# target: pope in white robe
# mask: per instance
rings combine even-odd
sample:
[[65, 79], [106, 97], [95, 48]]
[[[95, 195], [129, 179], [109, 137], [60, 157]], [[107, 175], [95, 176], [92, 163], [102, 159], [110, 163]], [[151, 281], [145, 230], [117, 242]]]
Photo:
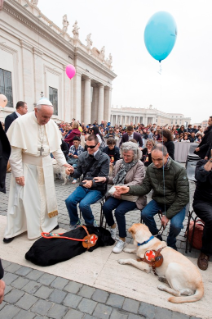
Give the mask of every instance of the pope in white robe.
[[66, 160], [60, 147], [61, 143], [61, 134], [56, 124], [51, 118], [53, 111], [52, 103], [43, 97], [38, 103], [34, 111], [23, 116], [14, 121], [8, 130], [7, 135], [11, 145], [10, 165], [12, 170], [10, 188], [7, 218], [7, 224], [3, 241], [7, 243], [11, 242], [15, 236], [27, 231], [29, 239], [35, 239], [41, 236], [41, 232], [51, 232], [58, 224], [57, 218], [58, 212], [55, 189], [52, 161], [50, 154], [51, 152], [60, 166], [70, 167]]

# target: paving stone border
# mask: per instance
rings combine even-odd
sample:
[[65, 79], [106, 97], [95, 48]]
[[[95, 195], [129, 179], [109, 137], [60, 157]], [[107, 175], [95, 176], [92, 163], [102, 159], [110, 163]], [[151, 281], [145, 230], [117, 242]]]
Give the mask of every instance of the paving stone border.
[[137, 319], [141, 318], [150, 319], [201, 319], [193, 316], [188, 316], [178, 312], [174, 312], [164, 308], [156, 307], [156, 306], [135, 300], [99, 289], [85, 285], [59, 277], [47, 274], [41, 271], [37, 272], [32, 268], [23, 266], [3, 260], [3, 265], [5, 272], [4, 280], [6, 284], [5, 297], [3, 302], [0, 306], [0, 318], [9, 319], [38, 319], [43, 318], [67, 319]]

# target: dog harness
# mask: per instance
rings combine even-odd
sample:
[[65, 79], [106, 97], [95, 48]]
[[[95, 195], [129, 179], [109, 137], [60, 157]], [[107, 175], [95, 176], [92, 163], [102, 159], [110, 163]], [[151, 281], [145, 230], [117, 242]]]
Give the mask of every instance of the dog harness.
[[161, 266], [163, 262], [163, 257], [161, 253], [162, 249], [163, 249], [167, 246], [165, 246], [156, 251], [154, 250], [147, 250], [144, 255], [144, 258], [138, 258], [137, 261], [140, 262], [140, 261], [145, 262], [153, 269], [153, 273], [157, 276], [158, 276], [156, 272], [155, 268], [157, 268]]
[[64, 236], [63, 237], [63, 233], [52, 233], [42, 232], [41, 235], [43, 238], [48, 239], [53, 239], [51, 238], [60, 239], [66, 239], [76, 241], [81, 241], [83, 246], [83, 247], [88, 249], [96, 245], [97, 239], [98, 241], [98, 236], [95, 234], [89, 234], [89, 233], [86, 226], [82, 225], [78, 226], [83, 228], [86, 232], [87, 236], [86, 235], [83, 239], [71, 238]]

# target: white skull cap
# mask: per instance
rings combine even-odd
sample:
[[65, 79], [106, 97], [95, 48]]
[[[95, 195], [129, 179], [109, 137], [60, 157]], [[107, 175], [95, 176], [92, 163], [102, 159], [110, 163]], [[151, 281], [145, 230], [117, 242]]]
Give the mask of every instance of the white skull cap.
[[53, 106], [52, 103], [46, 98], [45, 97], [41, 98], [37, 103], [37, 107], [39, 105], [46, 105]]

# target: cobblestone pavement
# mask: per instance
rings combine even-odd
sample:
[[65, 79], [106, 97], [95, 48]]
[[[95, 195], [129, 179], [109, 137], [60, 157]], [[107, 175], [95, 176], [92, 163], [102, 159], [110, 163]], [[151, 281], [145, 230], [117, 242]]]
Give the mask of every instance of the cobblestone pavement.
[[[157, 307], [146, 303], [123, 297], [123, 296], [111, 293], [59, 277], [13, 263], [7, 261], [3, 261], [5, 272], [4, 279], [6, 283], [6, 288], [4, 301], [0, 306], [0, 319], [7, 319], [13, 318], [18, 319], [45, 318], [84, 319], [106, 318], [115, 319], [136, 319], [140, 318], [153, 319], [195, 319], [196, 317], [189, 316], [163, 308]], [[63, 200], [75, 189], [76, 185], [72, 185], [70, 181], [62, 187], [62, 181], [56, 180], [56, 188], [59, 210], [59, 223], [61, 228], [69, 230], [69, 220], [66, 208]], [[7, 194], [0, 194], [0, 214], [6, 216], [9, 186], [9, 173], [7, 176]], [[132, 211], [126, 215], [127, 223], [127, 227], [133, 223], [140, 221], [140, 211]], [[185, 245], [184, 230], [183, 229], [178, 238], [177, 246], [184, 255]], [[97, 221], [99, 221], [100, 204], [95, 204], [92, 208]], [[193, 249], [190, 256], [195, 256], [199, 253]], [[195, 186], [191, 183], [191, 197]], [[133, 242], [128, 233], [127, 242]], [[167, 235], [167, 231], [165, 231], [163, 236], [165, 240]], [[148, 196], [148, 200], [152, 197]]]

